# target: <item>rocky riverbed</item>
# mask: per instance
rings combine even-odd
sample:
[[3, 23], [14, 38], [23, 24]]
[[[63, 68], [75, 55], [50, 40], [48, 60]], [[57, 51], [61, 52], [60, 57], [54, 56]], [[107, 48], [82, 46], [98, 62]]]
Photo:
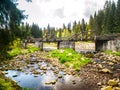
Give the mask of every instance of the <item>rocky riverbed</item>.
[[[39, 77], [38, 78], [38, 79], [43, 76], [46, 78], [48, 77], [46, 76], [53, 77], [53, 78], [49, 80], [42, 80], [45, 81], [41, 83], [44, 87], [35, 90], [38, 90], [78, 90], [120, 90], [120, 57], [118, 56], [111, 55], [107, 55], [104, 53], [96, 53], [98, 54], [91, 55], [92, 62], [89, 64], [81, 68], [82, 69], [78, 72], [71, 68], [66, 68], [66, 66], [62, 64], [60, 64], [58, 60], [52, 58], [52, 59], [44, 57], [46, 54], [43, 52], [36, 52], [32, 54], [19, 55], [15, 57], [14, 58], [13, 60], [9, 61], [2, 62], [0, 65], [0, 70], [4, 71], [4, 74], [7, 76], [9, 70], [13, 70], [21, 72], [25, 74], [26, 75], [31, 75], [35, 78]], [[11, 78], [12, 77], [15, 78], [20, 76], [17, 74], [12, 74]], [[50, 73], [52, 74], [49, 74]]]

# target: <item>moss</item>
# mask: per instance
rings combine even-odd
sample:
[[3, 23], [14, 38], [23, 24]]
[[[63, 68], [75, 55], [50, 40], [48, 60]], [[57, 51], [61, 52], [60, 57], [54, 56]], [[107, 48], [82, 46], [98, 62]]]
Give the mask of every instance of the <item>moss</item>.
[[0, 72], [0, 90], [21, 90], [22, 88], [17, 85], [16, 82], [13, 81], [8, 78], [7, 79], [1, 71]]

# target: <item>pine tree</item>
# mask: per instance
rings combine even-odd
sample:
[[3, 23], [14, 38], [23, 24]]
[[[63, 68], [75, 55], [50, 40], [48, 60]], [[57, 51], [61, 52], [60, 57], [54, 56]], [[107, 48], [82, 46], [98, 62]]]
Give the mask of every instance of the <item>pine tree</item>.
[[120, 0], [118, 0], [116, 10], [116, 16], [115, 25], [116, 23], [115, 29], [115, 33], [120, 33]]
[[89, 28], [91, 32], [91, 36], [95, 36], [94, 29], [94, 19], [92, 15], [90, 15], [89, 24]]
[[115, 13], [116, 9], [115, 2], [113, 1], [110, 8], [108, 18], [108, 27], [109, 33], [114, 33], [115, 25]]
[[84, 19], [82, 19], [81, 26], [81, 28], [82, 38], [86, 38], [86, 24]]

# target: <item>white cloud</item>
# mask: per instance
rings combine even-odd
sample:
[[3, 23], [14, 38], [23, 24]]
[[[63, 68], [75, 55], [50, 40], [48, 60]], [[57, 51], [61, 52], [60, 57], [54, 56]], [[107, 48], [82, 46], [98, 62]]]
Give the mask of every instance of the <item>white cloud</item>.
[[32, 24], [32, 22], [34, 22], [38, 24], [39, 24], [40, 27], [46, 27], [48, 24], [49, 22], [50, 26], [60, 27], [64, 24], [63, 23], [67, 24], [69, 22], [73, 22], [74, 20], [78, 21], [82, 19], [83, 18], [85, 18], [85, 20], [88, 20], [89, 16], [95, 12], [97, 10], [103, 7], [105, 0], [99, 0], [101, 1], [95, 0], [33, 0], [33, 2], [32, 3], [28, 3], [24, 1], [26, 0], [19, 0], [20, 5], [18, 7], [21, 9], [26, 10], [25, 14], [29, 14], [28, 20], [26, 20], [28, 23]]

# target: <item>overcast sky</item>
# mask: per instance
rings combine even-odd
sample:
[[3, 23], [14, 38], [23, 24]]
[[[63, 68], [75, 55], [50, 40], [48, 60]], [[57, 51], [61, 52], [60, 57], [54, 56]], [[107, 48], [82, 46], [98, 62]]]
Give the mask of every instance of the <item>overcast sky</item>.
[[84, 18], [87, 22], [91, 14], [93, 15], [95, 11], [99, 10], [97, 9], [102, 9], [106, 0], [32, 0], [32, 3], [29, 3], [24, 0], [19, 0], [19, 4], [18, 8], [23, 9], [21, 10], [26, 10], [25, 13], [27, 15], [29, 15], [27, 20], [25, 21], [31, 24], [33, 23], [33, 22], [37, 24], [41, 27], [46, 27], [49, 23], [51, 27], [52, 26], [57, 27], [62, 27], [63, 25], [63, 23], [67, 25], [70, 22], [72, 22], [76, 20], [77, 21], [81, 21], [82, 18]]

